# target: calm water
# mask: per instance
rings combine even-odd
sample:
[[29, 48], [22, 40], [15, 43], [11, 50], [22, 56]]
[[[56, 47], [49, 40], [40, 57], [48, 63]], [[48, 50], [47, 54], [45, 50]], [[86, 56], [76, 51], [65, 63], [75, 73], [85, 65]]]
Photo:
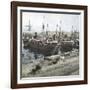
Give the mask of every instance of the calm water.
[[30, 49], [26, 49], [22, 48], [22, 63], [28, 63], [32, 60], [44, 59], [44, 56], [42, 54], [34, 53], [36, 52], [31, 52]]

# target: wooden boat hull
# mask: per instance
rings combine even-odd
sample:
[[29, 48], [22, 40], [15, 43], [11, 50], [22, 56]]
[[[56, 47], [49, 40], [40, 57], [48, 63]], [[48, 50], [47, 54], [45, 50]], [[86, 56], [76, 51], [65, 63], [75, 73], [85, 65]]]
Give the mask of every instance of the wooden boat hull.
[[[53, 54], [57, 54], [58, 52], [58, 48], [54, 48], [57, 46], [57, 43], [44, 43], [37, 41], [30, 41], [27, 45], [27, 42], [24, 46], [24, 48], [28, 48], [32, 51], [30, 52], [40, 53], [46, 56], [49, 56]], [[56, 49], [56, 50], [55, 51], [55, 49]]]

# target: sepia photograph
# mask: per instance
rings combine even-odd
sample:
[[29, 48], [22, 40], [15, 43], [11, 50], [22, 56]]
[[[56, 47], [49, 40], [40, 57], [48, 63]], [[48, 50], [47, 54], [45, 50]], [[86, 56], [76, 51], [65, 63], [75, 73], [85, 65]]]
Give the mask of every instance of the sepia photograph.
[[80, 13], [76, 12], [60, 12], [36, 11], [37, 12], [28, 10], [27, 11], [23, 10], [21, 11], [22, 16], [22, 20], [21, 45], [21, 78], [30, 77], [38, 77], [63, 76], [75, 75], [79, 75], [79, 44], [80, 39], [79, 35], [81, 27], [81, 17]]

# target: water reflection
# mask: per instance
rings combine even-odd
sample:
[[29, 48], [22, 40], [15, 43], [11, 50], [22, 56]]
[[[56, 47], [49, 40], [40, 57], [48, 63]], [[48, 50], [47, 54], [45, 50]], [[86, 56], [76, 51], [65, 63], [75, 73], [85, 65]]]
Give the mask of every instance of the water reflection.
[[42, 59], [43, 60], [44, 59], [44, 55], [40, 54], [36, 52], [31, 52], [31, 50], [30, 49], [26, 49], [22, 48], [22, 63], [28, 63], [32, 61], [32, 60], [36, 60], [40, 59], [38, 60]]

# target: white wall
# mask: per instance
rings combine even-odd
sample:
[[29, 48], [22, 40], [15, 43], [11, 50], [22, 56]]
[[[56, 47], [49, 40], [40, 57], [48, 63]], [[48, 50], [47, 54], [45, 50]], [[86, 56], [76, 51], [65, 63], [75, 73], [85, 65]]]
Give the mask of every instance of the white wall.
[[[10, 13], [10, 4], [11, 0], [0, 0], [0, 90], [10, 90], [10, 16], [11, 18]], [[36, 2], [34, 1], [39, 2], [53, 3], [68, 4], [75, 4], [88, 5], [88, 16], [90, 16], [90, 0], [18, 0], [21, 1], [31, 1]], [[90, 90], [90, 70], [88, 70], [88, 74], [89, 78], [88, 77], [89, 84], [87, 85], [81, 85], [65, 86], [52, 87], [40, 88], [32, 88], [32, 90], [51, 90], [49, 89], [56, 90], [73, 90], [71, 89], [76, 90]], [[89, 32], [90, 26], [88, 25], [88, 34], [90, 34], [90, 30]], [[90, 17], [88, 17], [88, 24], [90, 23]], [[90, 41], [88, 42], [88, 46], [90, 46]], [[88, 35], [88, 38], [90, 38], [90, 35]], [[88, 64], [90, 64], [90, 61], [88, 61]], [[90, 65], [88, 65], [88, 68], [90, 68]], [[88, 49], [90, 50], [90, 47]], [[90, 53], [90, 52], [89, 50], [88, 52]], [[90, 57], [88, 58], [89, 60], [90, 58]], [[26, 89], [21, 89], [24, 90]], [[28, 88], [27, 90], [29, 90]]]

